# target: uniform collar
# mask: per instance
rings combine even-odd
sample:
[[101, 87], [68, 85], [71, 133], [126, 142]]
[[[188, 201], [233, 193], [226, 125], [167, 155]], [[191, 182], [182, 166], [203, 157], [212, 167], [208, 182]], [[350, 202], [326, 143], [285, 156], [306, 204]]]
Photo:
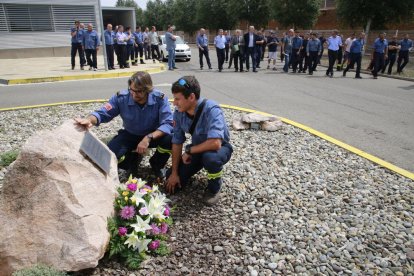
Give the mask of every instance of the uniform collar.
[[204, 98], [200, 97], [197, 101], [197, 103], [196, 107], [194, 111], [194, 115], [189, 115], [186, 111], [185, 113], [188, 118], [193, 119], [194, 119], [195, 115], [196, 113], [197, 115], [197, 112], [201, 103], [203, 102]]
[[[152, 105], [156, 104], [156, 100], [155, 99], [156, 95], [154, 93], [155, 90], [153, 89], [148, 95], [147, 101], [145, 105]], [[132, 93], [128, 93], [129, 95], [128, 104], [129, 106], [133, 105], [137, 105], [139, 104], [135, 102], [131, 94]]]

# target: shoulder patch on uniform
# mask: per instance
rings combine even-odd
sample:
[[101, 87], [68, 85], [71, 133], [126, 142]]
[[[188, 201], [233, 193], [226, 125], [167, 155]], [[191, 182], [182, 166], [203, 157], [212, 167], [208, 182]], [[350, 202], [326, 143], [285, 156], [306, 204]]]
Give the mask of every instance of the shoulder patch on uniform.
[[112, 109], [113, 108], [111, 104], [109, 103], [105, 103], [103, 107], [108, 111]]
[[160, 92], [159, 97], [162, 99], [164, 99], [165, 95], [164, 93]]

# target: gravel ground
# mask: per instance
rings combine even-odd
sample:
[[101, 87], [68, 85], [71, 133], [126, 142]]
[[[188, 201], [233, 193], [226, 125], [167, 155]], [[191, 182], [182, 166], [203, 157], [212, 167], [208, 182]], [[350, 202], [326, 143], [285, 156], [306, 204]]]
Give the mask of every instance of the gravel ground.
[[[115, 261], [102, 260], [97, 268], [82, 272], [83, 274], [110, 275], [268, 275], [274, 274], [333, 275], [414, 275], [414, 182], [377, 166], [372, 163], [292, 126], [286, 125], [279, 132], [245, 131], [231, 131], [231, 139], [235, 149], [232, 160], [225, 168], [225, 177], [221, 203], [213, 208], [202, 205], [200, 198], [207, 178], [202, 173], [178, 194], [171, 197], [177, 209], [173, 215], [175, 223], [171, 230], [171, 255], [166, 257], [153, 257], [143, 263], [140, 271], [130, 271]], [[0, 152], [21, 148], [23, 142], [36, 130], [55, 127], [68, 118], [86, 114], [101, 104], [64, 106], [0, 113]], [[120, 124], [119, 119], [95, 129], [99, 137], [104, 138], [115, 134]], [[225, 110], [228, 121], [239, 112]], [[0, 174], [0, 185], [4, 173], [5, 169]]]

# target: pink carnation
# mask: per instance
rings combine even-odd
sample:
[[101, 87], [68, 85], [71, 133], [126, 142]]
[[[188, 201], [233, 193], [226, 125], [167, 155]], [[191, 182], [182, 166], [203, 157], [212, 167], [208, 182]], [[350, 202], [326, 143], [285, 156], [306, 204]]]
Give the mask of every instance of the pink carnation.
[[120, 216], [124, 219], [129, 219], [133, 218], [135, 214], [135, 210], [133, 206], [126, 206], [121, 209]]
[[151, 229], [151, 231], [153, 235], [157, 235], [160, 234], [161, 230], [160, 229], [157, 225], [153, 223], [154, 224], [151, 224], [152, 231]]
[[127, 228], [125, 227], [119, 227], [118, 230], [118, 234], [121, 236], [125, 236], [127, 232]]
[[148, 247], [150, 250], [154, 251], [159, 248], [160, 244], [160, 241], [159, 240], [155, 240], [151, 242]]
[[133, 183], [131, 183], [127, 185], [127, 188], [131, 191], [136, 191], [137, 189], [137, 184]]
[[166, 234], [168, 231], [168, 224], [163, 222], [161, 225], [160, 230], [162, 234]]

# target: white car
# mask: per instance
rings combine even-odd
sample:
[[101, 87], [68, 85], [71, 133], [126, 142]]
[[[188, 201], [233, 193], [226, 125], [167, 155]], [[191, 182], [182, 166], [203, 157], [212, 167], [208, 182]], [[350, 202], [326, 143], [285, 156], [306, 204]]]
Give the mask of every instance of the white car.
[[[176, 47], [175, 52], [176, 56], [175, 59], [181, 59], [186, 61], [190, 61], [191, 57], [191, 50], [190, 48], [184, 41], [180, 36], [175, 36], [176, 38]], [[168, 51], [166, 50], [166, 46], [165, 35], [161, 35], [160, 38], [160, 51], [162, 60], [164, 61], [168, 59]]]

